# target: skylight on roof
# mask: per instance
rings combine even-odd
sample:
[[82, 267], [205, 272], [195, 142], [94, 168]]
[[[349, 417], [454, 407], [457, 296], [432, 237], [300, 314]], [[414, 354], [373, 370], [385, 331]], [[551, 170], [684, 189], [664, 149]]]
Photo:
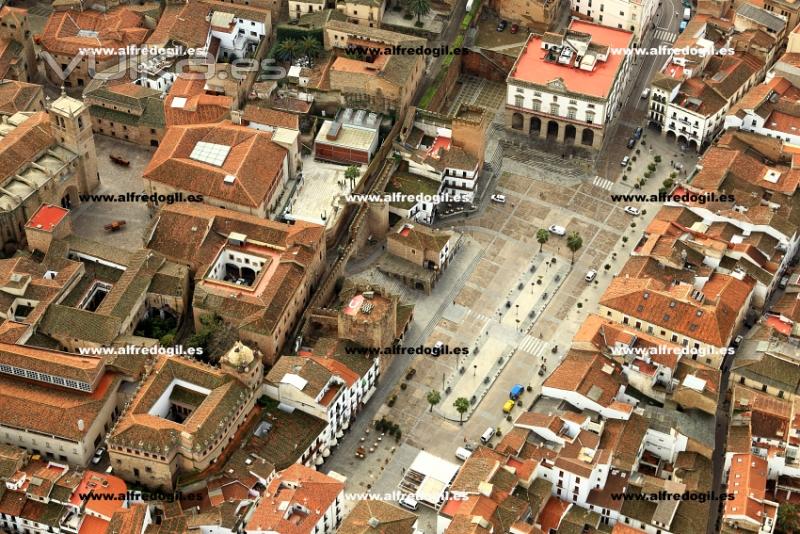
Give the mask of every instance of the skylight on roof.
[[230, 146], [200, 141], [196, 145], [189, 157], [194, 160], [220, 167], [224, 162], [231, 148]]
[[171, 107], [174, 108], [182, 108], [186, 105], [187, 99], [183, 97], [176, 97], [172, 100]]
[[78, 37], [89, 38], [94, 38], [98, 37], [99, 33], [99, 32], [91, 30], [79, 30], [78, 33]]

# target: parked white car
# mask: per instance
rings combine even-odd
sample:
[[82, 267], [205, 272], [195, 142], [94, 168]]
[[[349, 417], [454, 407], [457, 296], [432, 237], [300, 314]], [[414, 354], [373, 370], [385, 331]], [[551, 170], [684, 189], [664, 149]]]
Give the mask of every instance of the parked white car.
[[505, 195], [499, 194], [494, 194], [490, 197], [493, 202], [504, 204], [505, 202], [506, 204], [506, 199]]
[[626, 206], [624, 209], [625, 212], [631, 215], [636, 216], [640, 215], [641, 211], [637, 208], [632, 206]]
[[587, 272], [584, 278], [586, 282], [591, 282], [595, 279], [597, 275], [597, 271], [593, 269]]
[[548, 229], [550, 232], [556, 235], [563, 236], [566, 234], [566, 230], [564, 227], [556, 225], [551, 225]]

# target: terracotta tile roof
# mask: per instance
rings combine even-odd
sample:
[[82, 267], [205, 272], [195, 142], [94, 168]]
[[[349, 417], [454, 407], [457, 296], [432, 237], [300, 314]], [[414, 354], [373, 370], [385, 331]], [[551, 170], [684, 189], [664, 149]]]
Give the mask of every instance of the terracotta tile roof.
[[[367, 500], [358, 502], [336, 531], [340, 534], [406, 534], [412, 531], [412, 527], [417, 519], [416, 514], [385, 501], [375, 500]], [[375, 528], [369, 524], [373, 518], [379, 522]]]
[[299, 130], [299, 116], [295, 114], [260, 106], [253, 104], [249, 104], [245, 106], [242, 119], [246, 121], [276, 127]]
[[[151, 373], [143, 383], [107, 440], [109, 444], [140, 449], [163, 451], [173, 446], [182, 433], [190, 434], [191, 446], [200, 445], [206, 440], [211, 443], [224, 426], [223, 421], [235, 413], [247, 398], [247, 386], [229, 374], [196, 361], [183, 358], [160, 356]], [[149, 413], [152, 407], [175, 380], [182, 380], [210, 391], [203, 400], [181, 424]]]
[[79, 355], [8, 343], [0, 343], [0, 364], [5, 364], [19, 368], [83, 382], [92, 385], [96, 383], [104, 373], [104, 359], [97, 357]]
[[760, 525], [770, 518], [774, 521], [777, 514], [777, 504], [766, 501], [767, 467], [767, 461], [753, 454], [734, 454], [731, 459], [730, 469], [728, 475], [728, 492], [734, 494], [734, 499], [726, 501], [722, 520], [732, 522], [743, 516]]
[[38, 105], [37, 96], [41, 96], [42, 86], [13, 80], [0, 80], [0, 114], [5, 114], [12, 115], [18, 112], [30, 111]]
[[163, 103], [164, 108], [165, 122], [167, 126], [200, 124], [221, 122], [230, 119], [230, 111], [233, 105], [233, 98], [225, 95], [205, 94], [205, 80], [178, 76]]
[[111, 54], [102, 51], [107, 48], [116, 49], [142, 45], [149, 32], [144, 26], [144, 20], [142, 16], [129, 8], [120, 6], [111, 9], [105, 13], [90, 10], [82, 11], [56, 11], [52, 13], [42, 33], [41, 42], [42, 48], [48, 52], [69, 55], [75, 55], [83, 48], [99, 49], [96, 55], [99, 59], [117, 56], [116, 51]]
[[[252, 516], [248, 521], [245, 528], [249, 531], [274, 531], [283, 534], [311, 534], [319, 520], [340, 496], [344, 488], [344, 484], [322, 473], [295, 463], [275, 477], [265, 491]], [[288, 510], [296, 507], [296, 511], [288, 512]]]
[[613, 402], [621, 386], [624, 382], [619, 366], [609, 359], [596, 352], [583, 352], [570, 350], [561, 363], [545, 381], [543, 387], [578, 393], [605, 407], [609, 407]]
[[[119, 376], [107, 372], [92, 393], [86, 393], [44, 385], [22, 379], [0, 375], [0, 403], [4, 408], [0, 413], [0, 424], [13, 428], [28, 429], [75, 441], [83, 440], [94, 422], [105, 408], [115, 399], [116, 391], [121, 381]], [[83, 431], [78, 426], [78, 420], [84, 420]]]
[[44, 112], [37, 112], [19, 125], [6, 135], [0, 137], [0, 181], [12, 176], [21, 168], [27, 165], [39, 155], [56, 142], [51, 132], [49, 116]]
[[714, 273], [702, 288], [703, 298], [702, 302], [692, 296], [695, 287], [684, 283], [668, 286], [656, 279], [618, 277], [613, 280], [600, 301], [600, 305], [658, 326], [662, 326], [687, 337], [717, 347], [727, 347], [733, 332], [734, 321], [746, 303], [754, 288], [754, 279], [739, 280], [732, 276]]
[[[237, 324], [248, 325], [270, 332], [283, 311], [319, 259], [324, 237], [324, 228], [318, 225], [300, 222], [289, 225], [206, 205], [183, 204], [163, 207], [154, 221], [147, 248], [161, 252], [174, 261], [188, 265], [194, 270], [198, 280], [194, 301], [208, 309], [214, 309]], [[228, 244], [227, 237], [233, 232], [246, 235], [248, 240], [265, 244], [259, 248], [261, 255], [269, 256], [275, 266], [274, 271], [263, 276], [252, 294], [230, 298], [231, 291], [225, 287], [212, 285], [203, 279], [208, 267]]]
[[[271, 133], [259, 131], [227, 122], [210, 125], [174, 126], [168, 129], [160, 145], [143, 174], [145, 179], [161, 183], [178, 190], [202, 194], [208, 198], [212, 198], [255, 209], [270, 204], [282, 179], [283, 164], [287, 157], [287, 150], [271, 141]], [[220, 166], [190, 158], [200, 142], [228, 147], [229, 151]], [[226, 176], [234, 176], [234, 183], [225, 183]]]

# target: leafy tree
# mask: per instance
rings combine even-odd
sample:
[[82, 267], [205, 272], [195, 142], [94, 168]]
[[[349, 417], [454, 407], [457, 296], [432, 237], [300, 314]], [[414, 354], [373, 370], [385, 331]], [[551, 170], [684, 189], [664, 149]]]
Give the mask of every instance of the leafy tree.
[[279, 59], [292, 63], [295, 57], [300, 53], [301, 49], [300, 44], [294, 39], [290, 38], [282, 41], [276, 46], [276, 54]]
[[431, 10], [430, 1], [428, 0], [407, 0], [407, 4], [406, 6], [409, 11], [417, 17], [417, 25], [421, 24], [421, 17], [428, 14]]
[[350, 182], [350, 186], [351, 190], [355, 189], [356, 180], [360, 177], [360, 170], [359, 166], [355, 165], [349, 165], [345, 171], [345, 178]]
[[795, 504], [788, 502], [780, 503], [777, 516], [776, 532], [789, 534], [800, 531], [800, 505]]
[[427, 393], [427, 400], [430, 406], [430, 411], [432, 412], [433, 407], [441, 401], [441, 395], [437, 390], [432, 390]]
[[463, 425], [463, 416], [468, 410], [470, 406], [469, 400], [464, 397], [459, 397], [454, 401], [453, 405], [456, 409], [460, 416], [460, 424]]
[[549, 238], [549, 231], [545, 229], [539, 229], [536, 234], [536, 240], [540, 245], [540, 249], [539, 251], [541, 254], [543, 245], [548, 242]]
[[303, 53], [309, 61], [309, 65], [314, 62], [312, 61], [318, 57], [322, 49], [319, 40], [312, 36], [307, 36], [300, 42], [299, 46]]
[[574, 257], [576, 252], [581, 248], [583, 243], [580, 235], [576, 231], [572, 231], [567, 237], [567, 246], [572, 253], [571, 264], [574, 264]]

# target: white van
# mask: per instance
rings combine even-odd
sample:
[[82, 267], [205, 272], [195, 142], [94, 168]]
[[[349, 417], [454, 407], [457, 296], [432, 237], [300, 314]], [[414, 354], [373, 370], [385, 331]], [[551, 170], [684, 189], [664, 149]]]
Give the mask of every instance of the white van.
[[687, 7], [684, 9], [683, 16], [683, 20], [685, 21], [689, 21], [691, 18], [691, 8]]
[[641, 95], [641, 99], [645, 99], [649, 98], [649, 97], [651, 90], [649, 87], [644, 89]]
[[484, 445], [488, 443], [494, 435], [495, 431], [494, 427], [490, 427], [486, 429], [486, 430], [482, 435], [480, 439], [481, 441]]
[[470, 457], [472, 453], [468, 450], [462, 447], [456, 448], [455, 455], [459, 460], [465, 461]]
[[415, 499], [410, 496], [406, 495], [397, 503], [403, 507], [412, 511], [416, 511], [418, 507], [418, 503]]

